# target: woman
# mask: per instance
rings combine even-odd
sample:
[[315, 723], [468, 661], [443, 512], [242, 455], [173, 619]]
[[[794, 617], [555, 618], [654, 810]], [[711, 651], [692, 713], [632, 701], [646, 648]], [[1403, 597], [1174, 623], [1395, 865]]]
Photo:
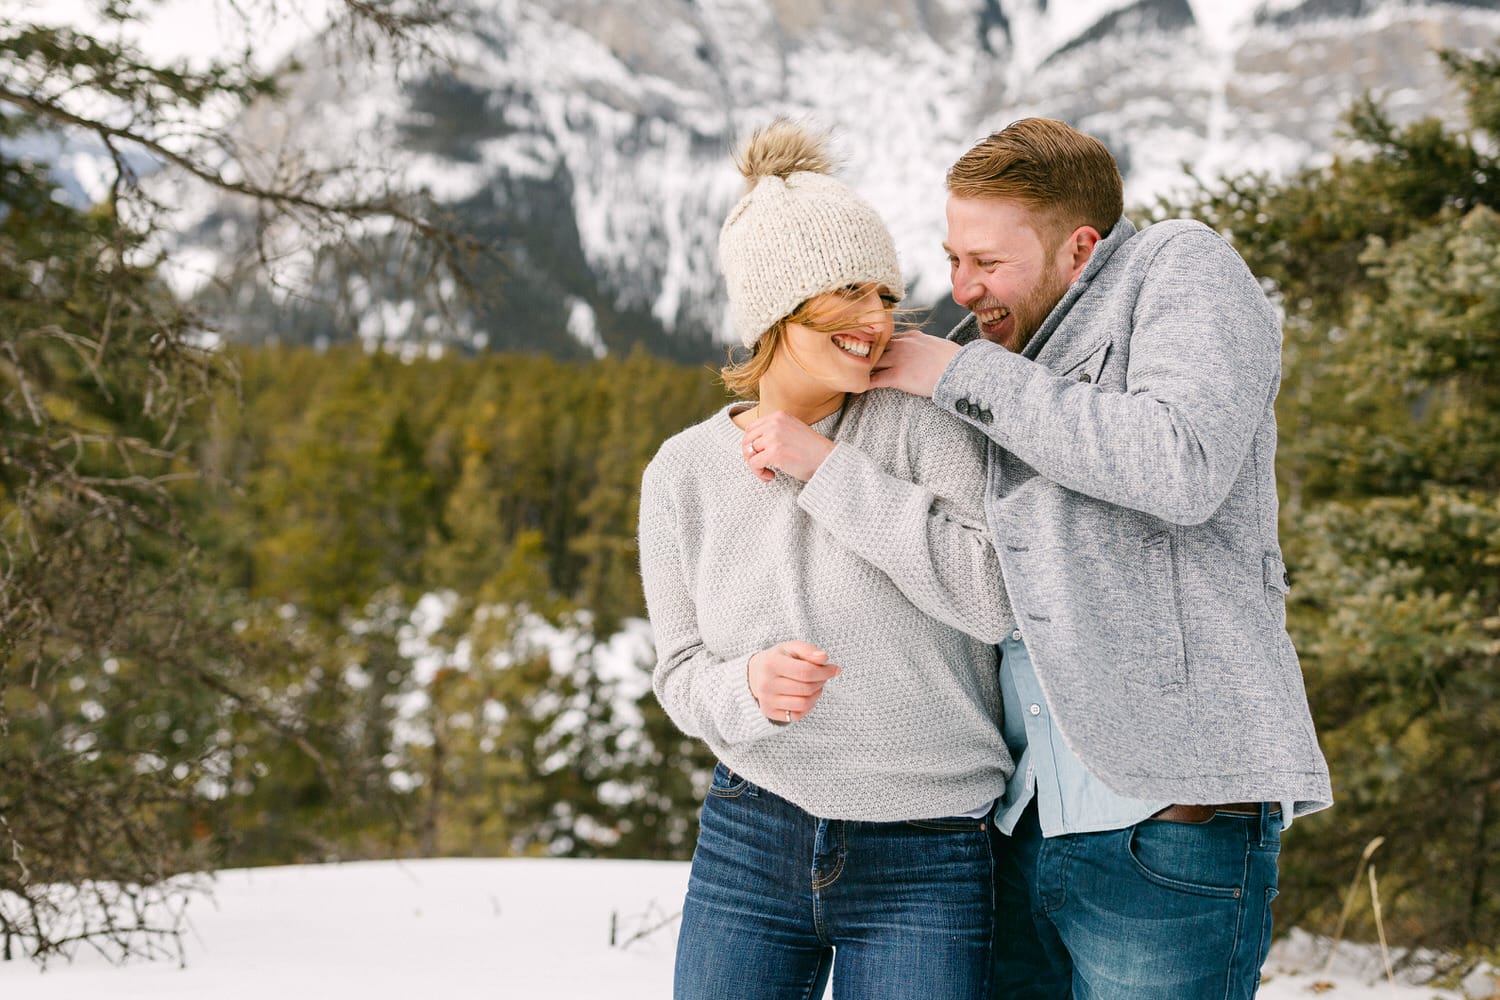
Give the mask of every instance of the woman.
[[738, 160], [749, 187], [720, 230], [720, 255], [735, 330], [753, 354], [724, 370], [726, 385], [755, 401], [732, 405], [666, 442], [646, 470], [641, 495], [640, 563], [658, 656], [653, 685], [661, 704], [684, 733], [703, 738], [719, 758], [705, 802], [679, 936], [674, 992], [679, 1000], [820, 996], [836, 953], [835, 998], [979, 998], [986, 995], [991, 931], [991, 858], [985, 819], [1013, 766], [998, 728], [1000, 709], [993, 646], [1011, 618], [980, 503], [984, 484], [983, 444], [925, 399], [867, 388], [893, 330], [893, 307], [904, 291], [891, 236], [872, 208], [831, 176], [823, 140], [780, 120], [752, 137]]

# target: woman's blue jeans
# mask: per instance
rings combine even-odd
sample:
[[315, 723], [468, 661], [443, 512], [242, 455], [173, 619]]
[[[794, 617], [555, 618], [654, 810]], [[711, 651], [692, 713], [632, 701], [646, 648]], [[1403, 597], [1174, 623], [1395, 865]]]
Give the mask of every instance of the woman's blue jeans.
[[1271, 942], [1271, 902], [1277, 893], [1281, 816], [1264, 811], [1258, 816], [1220, 812], [1201, 824], [1148, 820], [1121, 830], [1043, 838], [1034, 805], [1025, 812], [1011, 836], [995, 836], [997, 916], [992, 998], [1003, 1000], [1251, 1000]]
[[992, 858], [986, 820], [964, 817], [880, 823], [819, 819], [719, 765], [705, 801], [678, 941], [674, 990], [675, 1000], [786, 1000], [821, 997], [832, 970], [834, 1000], [982, 1000], [987, 996], [992, 928]]

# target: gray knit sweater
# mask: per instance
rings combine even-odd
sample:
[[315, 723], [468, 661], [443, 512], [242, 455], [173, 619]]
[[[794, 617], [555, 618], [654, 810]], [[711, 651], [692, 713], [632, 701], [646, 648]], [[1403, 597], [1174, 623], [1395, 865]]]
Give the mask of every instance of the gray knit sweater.
[[[702, 738], [728, 767], [819, 817], [875, 821], [933, 818], [968, 812], [998, 797], [1013, 766], [999, 731], [1000, 701], [992, 644], [1013, 621], [980, 500], [984, 492], [984, 443], [955, 418], [922, 399], [885, 389], [850, 398], [845, 409], [814, 426], [837, 444], [807, 485], [782, 474], [767, 484], [753, 476], [740, 457], [741, 432], [726, 409], [666, 441], [645, 472], [641, 491], [640, 562], [658, 659], [653, 684], [661, 704], [684, 733]], [[749, 656], [785, 640], [803, 640], [824, 649], [842, 669], [807, 716], [787, 726], [767, 720], [747, 686]]]

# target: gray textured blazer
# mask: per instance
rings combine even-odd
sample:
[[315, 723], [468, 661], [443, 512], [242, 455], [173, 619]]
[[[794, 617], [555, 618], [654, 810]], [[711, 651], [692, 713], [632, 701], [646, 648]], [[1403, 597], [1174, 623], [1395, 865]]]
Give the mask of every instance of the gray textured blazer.
[[1066, 741], [1089, 770], [1121, 794], [1184, 803], [1295, 801], [1298, 815], [1328, 806], [1332, 799], [1327, 765], [1316, 740], [1298, 659], [1285, 627], [1286, 572], [1277, 538], [1274, 402], [1280, 382], [1281, 338], [1278, 316], [1240, 256], [1216, 232], [1194, 221], [1166, 221], [1139, 232], [1123, 218], [1096, 247], [1084, 270], [1021, 355], [979, 339], [972, 316], [949, 336], [965, 344], [933, 391], [935, 400], [991, 439], [987, 509], [1006, 585], [1051, 711]]

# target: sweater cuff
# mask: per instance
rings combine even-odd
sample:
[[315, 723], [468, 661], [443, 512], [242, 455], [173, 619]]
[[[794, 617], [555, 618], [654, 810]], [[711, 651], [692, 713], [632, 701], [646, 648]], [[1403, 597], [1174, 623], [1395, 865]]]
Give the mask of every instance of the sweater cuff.
[[744, 727], [744, 742], [754, 742], [777, 734], [782, 728], [765, 716], [750, 689], [748, 677], [748, 663], [753, 653], [727, 661], [726, 668], [731, 672], [730, 683], [734, 702], [739, 710]]
[[[1036, 363], [989, 341], [977, 340], [967, 344], [954, 356], [934, 387], [932, 398], [935, 404], [992, 437], [1005, 424], [1000, 415], [1019, 409], [1024, 388], [1037, 369]], [[981, 410], [989, 410], [995, 419], [984, 423], [975, 416]]]
[[836, 442], [834, 448], [804, 485], [797, 498], [797, 505], [816, 520], [842, 512], [847, 503], [851, 483], [866, 470], [868, 459], [860, 450], [843, 442]]

